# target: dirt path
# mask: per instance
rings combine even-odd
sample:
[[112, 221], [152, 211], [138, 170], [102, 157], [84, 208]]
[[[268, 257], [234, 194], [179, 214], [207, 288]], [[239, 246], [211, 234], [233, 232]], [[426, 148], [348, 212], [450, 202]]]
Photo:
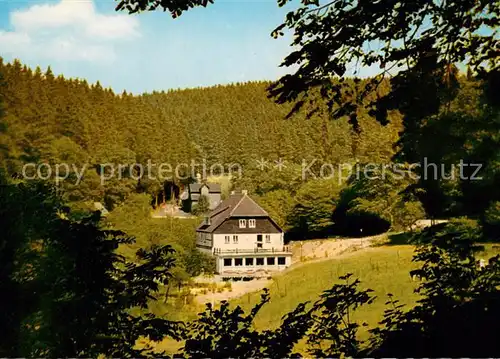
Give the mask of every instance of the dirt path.
[[387, 238], [387, 234], [381, 234], [379, 235], [366, 237], [356, 238], [325, 239], [319, 240], [296, 241], [289, 243], [292, 247], [292, 265], [303, 262], [332, 259], [344, 253], [359, 250], [370, 246], [375, 242], [383, 241]]

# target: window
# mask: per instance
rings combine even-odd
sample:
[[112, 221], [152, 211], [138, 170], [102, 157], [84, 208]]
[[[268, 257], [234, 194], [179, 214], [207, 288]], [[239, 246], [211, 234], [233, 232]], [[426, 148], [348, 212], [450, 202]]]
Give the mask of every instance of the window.
[[259, 242], [257, 244], [257, 248], [262, 248], [263, 246], [263, 244]]
[[236, 244], [238, 243], [238, 236], [237, 235], [233, 235], [233, 243]]
[[249, 228], [255, 228], [256, 226], [256, 220], [254, 219], [249, 219], [248, 224], [249, 224]]
[[232, 266], [232, 259], [230, 258], [225, 258], [224, 261], [224, 266]]
[[253, 258], [246, 258], [245, 261], [245, 265], [248, 266], [253, 266]]
[[230, 236], [225, 236], [225, 244], [229, 244], [230, 242]]
[[267, 260], [267, 265], [275, 265], [275, 258], [273, 257], [268, 257]]
[[264, 258], [256, 258], [256, 264], [257, 266], [261, 266], [264, 265]]
[[246, 228], [246, 219], [240, 219], [239, 222], [239, 228]]
[[243, 264], [243, 259], [241, 258], [235, 258], [235, 266], [242, 266]]
[[266, 244], [267, 243], [271, 243], [271, 239], [270, 235], [265, 235]]
[[278, 257], [278, 265], [285, 265], [286, 263], [286, 258], [284, 257]]

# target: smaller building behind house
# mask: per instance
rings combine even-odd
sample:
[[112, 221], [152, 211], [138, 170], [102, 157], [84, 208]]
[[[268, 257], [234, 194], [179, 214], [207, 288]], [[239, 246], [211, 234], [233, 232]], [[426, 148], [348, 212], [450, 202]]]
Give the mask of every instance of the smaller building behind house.
[[179, 198], [182, 200], [182, 207], [184, 211], [191, 212], [194, 207], [196, 207], [201, 196], [206, 196], [209, 202], [209, 209], [212, 210], [216, 208], [221, 202], [221, 185], [216, 183], [194, 183], [188, 185], [186, 189]]

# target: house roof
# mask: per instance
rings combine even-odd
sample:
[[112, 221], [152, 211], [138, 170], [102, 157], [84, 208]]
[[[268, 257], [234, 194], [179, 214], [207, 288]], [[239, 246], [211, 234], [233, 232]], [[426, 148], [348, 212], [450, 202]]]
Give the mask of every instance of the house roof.
[[203, 186], [207, 186], [209, 190], [210, 193], [220, 193], [221, 191], [221, 185], [217, 183], [192, 183], [194, 184], [189, 184], [189, 191], [192, 193], [200, 193]]
[[212, 232], [222, 224], [227, 219], [231, 217], [269, 217], [268, 213], [263, 209], [246, 194], [232, 194], [225, 200], [220, 203], [209, 215], [210, 221], [210, 226], [203, 223], [197, 228], [197, 231]]

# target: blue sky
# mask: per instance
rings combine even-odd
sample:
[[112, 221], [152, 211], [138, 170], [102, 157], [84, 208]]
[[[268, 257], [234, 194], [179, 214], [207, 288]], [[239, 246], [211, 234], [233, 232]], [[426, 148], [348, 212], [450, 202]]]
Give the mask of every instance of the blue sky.
[[270, 37], [271, 32], [284, 18], [288, 9], [278, 8], [275, 0], [218, 0], [207, 8], [193, 9], [174, 20], [168, 14], [161, 11], [132, 15], [114, 12], [116, 2], [108, 0], [0, 0], [0, 56], [9, 61], [15, 58], [32, 67], [39, 66], [46, 68], [49, 64], [55, 73], [71, 77], [85, 78], [90, 82], [100, 81], [104, 86], [120, 92], [124, 89], [134, 93], [239, 82], [254, 80], [273, 80], [290, 70], [278, 68], [282, 60], [290, 51], [290, 38], [274, 39]]

